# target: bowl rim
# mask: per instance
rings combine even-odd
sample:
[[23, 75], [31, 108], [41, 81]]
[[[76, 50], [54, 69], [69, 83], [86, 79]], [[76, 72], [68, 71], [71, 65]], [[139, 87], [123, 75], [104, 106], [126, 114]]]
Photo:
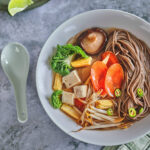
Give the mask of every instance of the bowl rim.
[[[89, 13], [93, 13], [97, 12], [99, 13], [110, 12], [119, 13], [123, 15], [127, 15], [132, 17], [145, 24], [149, 26], [150, 26], [150, 23], [142, 18], [138, 16], [137, 16], [134, 14], [124, 11], [116, 9], [93, 9], [95, 10], [86, 11], [82, 13], [80, 13], [68, 19], [55, 28], [55, 30], [51, 33], [46, 41], [43, 46], [39, 54], [37, 63], [36, 68], [35, 76], [36, 80], [36, 87], [38, 96], [43, 107], [45, 111], [49, 117], [55, 124], [60, 129], [65, 133], [70, 136], [76, 139], [89, 144], [95, 144], [93, 145], [104, 146], [100, 144], [99, 143], [87, 140], [85, 140], [81, 138], [77, 137], [73, 134], [73, 135], [68, 132], [65, 131], [61, 125], [56, 123], [54, 118], [53, 118], [48, 114], [48, 110], [46, 108], [45, 110], [44, 102], [43, 102], [41, 97], [39, 93], [40, 93], [40, 91], [38, 85], [38, 69], [39, 69], [38, 67], [40, 63], [41, 55], [42, 52], [45, 48], [51, 36], [52, 37], [59, 28], [64, 26], [68, 23], [75, 19], [75, 18], [79, 17], [83, 15], [87, 15]], [[123, 142], [118, 142], [111, 144], [105, 143], [104, 147], [105, 146], [111, 146], [116, 145], [125, 144], [142, 137], [147, 134], [150, 130], [150, 129], [148, 130], [147, 130], [143, 133], [136, 137], [132, 137], [134, 138], [128, 140], [128, 139]]]

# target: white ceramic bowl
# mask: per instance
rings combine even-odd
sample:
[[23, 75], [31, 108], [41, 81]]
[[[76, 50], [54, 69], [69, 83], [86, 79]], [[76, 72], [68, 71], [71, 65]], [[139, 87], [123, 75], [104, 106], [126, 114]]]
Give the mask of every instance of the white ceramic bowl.
[[40, 54], [39, 59], [37, 64], [36, 77], [36, 81], [38, 94], [41, 102], [44, 108], [48, 115], [58, 127], [62, 129], [66, 133], [75, 138], [84, 142], [99, 145], [116, 145], [126, 143], [131, 141], [147, 133], [150, 129], [150, 116], [149, 116], [138, 122], [133, 125], [133, 126], [126, 130], [99, 131], [96, 130], [76, 132], [71, 132], [79, 128], [79, 126], [67, 116], [59, 110], [53, 109], [49, 103], [47, 99], [52, 93], [52, 71], [48, 65], [48, 60], [53, 54], [53, 48], [58, 44], [65, 44], [68, 39], [80, 31], [87, 28], [92, 27], [99, 27], [104, 28], [109, 27], [113, 27], [125, 29], [129, 31], [147, 43], [150, 48], [150, 24], [142, 19], [136, 16], [123, 11], [115, 10], [102, 10], [98, 10], [90, 11], [83, 13], [72, 18], [65, 22], [56, 29], [51, 35], [48, 39], [43, 48]]

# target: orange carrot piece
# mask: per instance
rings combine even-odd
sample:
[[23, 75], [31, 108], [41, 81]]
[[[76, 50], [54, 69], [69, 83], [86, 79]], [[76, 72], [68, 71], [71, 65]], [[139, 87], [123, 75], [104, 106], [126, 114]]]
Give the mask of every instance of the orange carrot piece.
[[103, 61], [108, 55], [110, 55], [109, 59], [107, 63], [107, 67], [110, 67], [111, 65], [119, 62], [116, 56], [113, 52], [109, 51], [107, 51], [103, 53], [101, 57]]
[[111, 65], [108, 70], [106, 75], [105, 82], [105, 89], [109, 96], [114, 97], [114, 93], [116, 88], [121, 88], [121, 85], [124, 78], [124, 73], [121, 65], [117, 63], [116, 63], [112, 65]]
[[92, 65], [91, 70], [91, 78], [92, 84], [96, 92], [101, 89], [105, 90], [105, 86], [104, 88], [105, 84], [105, 77], [107, 72], [107, 68], [106, 64], [105, 64], [101, 61], [97, 61]]

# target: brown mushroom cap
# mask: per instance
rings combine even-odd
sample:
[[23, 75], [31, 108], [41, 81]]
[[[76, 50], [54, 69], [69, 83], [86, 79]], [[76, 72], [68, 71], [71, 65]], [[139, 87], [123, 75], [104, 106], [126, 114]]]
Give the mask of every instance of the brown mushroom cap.
[[107, 36], [105, 32], [105, 31], [100, 28], [92, 28], [88, 29], [81, 33], [77, 40], [77, 44], [87, 53], [91, 55], [94, 55], [100, 52], [103, 48], [104, 47], [107, 40]]

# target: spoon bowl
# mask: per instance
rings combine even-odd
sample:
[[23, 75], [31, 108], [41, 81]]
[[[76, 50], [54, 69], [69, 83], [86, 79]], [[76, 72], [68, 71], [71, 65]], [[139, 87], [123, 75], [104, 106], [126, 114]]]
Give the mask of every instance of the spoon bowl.
[[16, 105], [17, 111], [18, 121], [22, 123], [26, 122], [28, 117], [27, 113], [26, 96], [26, 83], [29, 70], [29, 55], [27, 49], [22, 45], [18, 43], [11, 43], [4, 47], [4, 48], [1, 55], [1, 64], [4, 71], [14, 88], [16, 99]]

